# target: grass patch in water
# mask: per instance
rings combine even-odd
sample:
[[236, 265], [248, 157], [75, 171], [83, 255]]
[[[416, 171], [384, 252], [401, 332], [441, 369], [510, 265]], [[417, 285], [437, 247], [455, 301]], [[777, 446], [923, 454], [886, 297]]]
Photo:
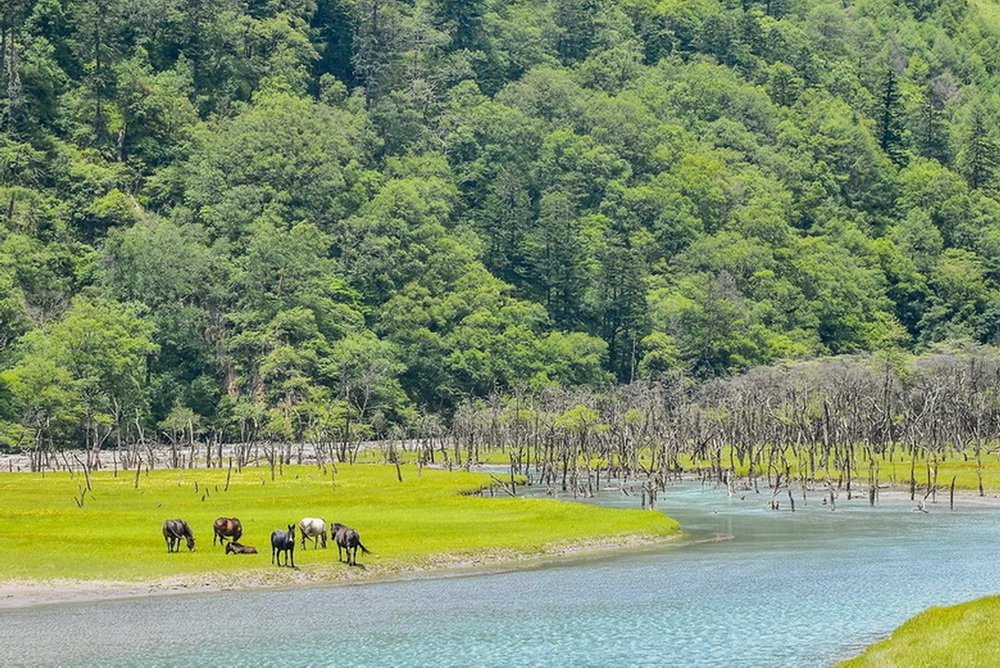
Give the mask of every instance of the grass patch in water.
[[[573, 543], [595, 537], [666, 537], [679, 532], [678, 523], [657, 512], [618, 510], [548, 499], [496, 498], [462, 495], [491, 483], [488, 475], [403, 466], [401, 483], [394, 465], [343, 465], [325, 474], [315, 466], [289, 466], [272, 482], [268, 468], [234, 469], [226, 492], [227, 469], [156, 470], [139, 475], [137, 489], [134, 474], [103, 471], [92, 474], [93, 490], [86, 495], [83, 507], [76, 505], [84, 479], [81, 473], [0, 474], [0, 536], [0, 580], [99, 579], [135, 581], [197, 574], [232, 573], [252, 567], [270, 567], [270, 532], [311, 515], [358, 528], [365, 545], [376, 555], [361, 557], [361, 561], [397, 570], [411, 564], [437, 564], [443, 555], [509, 554], [519, 557], [544, 554], [544, 546]], [[261, 554], [245, 556], [225, 555], [222, 548], [212, 545], [212, 523], [217, 516], [239, 516], [245, 529], [241, 543], [256, 546]], [[162, 521], [171, 518], [187, 519], [197, 538], [197, 551], [168, 554], [161, 533]], [[335, 544], [326, 550], [296, 549], [295, 562], [302, 568], [337, 565]]]
[[971, 668], [996, 666], [1000, 660], [1000, 634], [995, 633], [1000, 619], [1000, 596], [993, 596], [950, 607], [934, 607], [916, 616], [895, 630], [889, 638], [871, 646], [860, 656], [840, 664], [838, 668], [881, 668], [919, 666], [926, 667], [961, 666]]
[[[939, 493], [947, 491], [954, 476], [956, 490], [978, 492], [979, 482], [975, 453], [971, 450], [964, 452], [950, 450], [939, 454], [936, 462], [929, 461], [926, 451], [919, 451], [915, 463], [909, 451], [898, 449], [891, 456], [877, 455], [879, 485], [890, 484], [904, 489], [909, 487], [912, 470], [917, 489], [927, 491], [930, 466], [930, 479], [936, 482]], [[769, 470], [772, 476], [779, 470], [784, 476], [786, 463], [794, 487], [806, 472], [812, 471], [805, 451], [797, 458], [794, 448], [788, 447], [783, 451], [784, 458], [775, 457], [775, 469], [769, 469], [766, 454], [761, 456], [755, 468], [756, 477], [766, 480]], [[982, 481], [985, 493], [1000, 491], [1000, 452], [994, 449], [984, 450], [982, 456]], [[829, 478], [834, 484], [846, 480], [845, 472], [837, 467], [835, 458], [832, 453], [825, 458], [818, 456], [813, 459], [815, 482], [822, 483]], [[861, 447], [856, 447], [852, 465], [853, 485], [864, 486], [869, 482], [870, 462]], [[722, 468], [728, 468], [732, 462], [736, 476], [746, 477], [750, 469], [749, 462], [730, 455], [732, 449], [724, 447], [721, 462]], [[712, 459], [694, 458], [687, 454], [681, 454], [677, 460], [686, 471], [711, 468]], [[937, 465], [937, 476], [933, 477], [933, 467]]]

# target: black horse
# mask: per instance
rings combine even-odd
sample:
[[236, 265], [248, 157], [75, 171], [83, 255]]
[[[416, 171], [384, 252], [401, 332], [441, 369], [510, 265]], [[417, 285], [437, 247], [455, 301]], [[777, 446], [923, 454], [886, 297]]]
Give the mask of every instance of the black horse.
[[189, 551], [195, 550], [195, 539], [192, 531], [187, 522], [181, 519], [164, 520], [162, 531], [168, 549], [168, 553], [179, 551], [180, 542], [183, 537], [186, 541]]
[[337, 544], [338, 548], [338, 560], [342, 562], [342, 550], [346, 551], [348, 565], [357, 565], [356, 555], [359, 547], [365, 555], [371, 552], [361, 543], [359, 533], [354, 529], [346, 526], [340, 523], [334, 523], [332, 529], [333, 537]]
[[295, 524], [290, 524], [287, 531], [275, 530], [271, 533], [272, 556], [272, 564], [275, 564], [275, 558], [277, 558], [277, 565], [282, 566], [281, 559], [282, 553], [285, 553], [285, 566], [289, 566], [295, 569], [294, 558], [295, 536]]

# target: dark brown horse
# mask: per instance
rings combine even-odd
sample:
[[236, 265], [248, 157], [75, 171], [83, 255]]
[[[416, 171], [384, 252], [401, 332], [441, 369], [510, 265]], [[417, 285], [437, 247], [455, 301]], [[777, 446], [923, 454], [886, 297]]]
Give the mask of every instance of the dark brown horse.
[[186, 541], [189, 551], [195, 550], [195, 539], [192, 531], [187, 522], [181, 519], [164, 520], [162, 531], [168, 549], [168, 553], [179, 551], [180, 542], [183, 537]]
[[294, 560], [295, 538], [295, 524], [290, 524], [287, 531], [275, 530], [271, 533], [272, 559], [271, 563], [274, 564], [277, 556], [277, 565], [282, 567], [281, 558], [283, 552], [285, 555], [285, 565], [295, 568]]
[[342, 550], [346, 551], [348, 565], [357, 565], [356, 555], [359, 547], [365, 555], [371, 552], [361, 543], [359, 533], [354, 529], [346, 526], [340, 523], [334, 523], [331, 530], [333, 538], [336, 542], [338, 547], [338, 560], [342, 562]]
[[234, 540], [226, 544], [225, 550], [226, 554], [256, 554], [259, 552], [252, 546], [242, 545]]
[[227, 538], [234, 542], [239, 540], [242, 535], [242, 525], [239, 519], [235, 517], [220, 517], [215, 520], [213, 527], [214, 534], [213, 539], [213, 545], [215, 545], [217, 539], [220, 544], [225, 544]]

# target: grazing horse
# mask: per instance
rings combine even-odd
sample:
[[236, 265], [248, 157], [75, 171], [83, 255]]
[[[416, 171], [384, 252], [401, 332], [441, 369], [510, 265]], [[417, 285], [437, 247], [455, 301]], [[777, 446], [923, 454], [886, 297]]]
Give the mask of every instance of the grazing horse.
[[180, 542], [183, 537], [186, 541], [189, 551], [195, 550], [195, 539], [192, 531], [187, 522], [181, 519], [165, 520], [162, 527], [162, 532], [168, 548], [168, 553], [179, 551]]
[[325, 550], [327, 541], [326, 522], [321, 518], [304, 518], [299, 522], [298, 526], [301, 533], [301, 541], [302, 549], [305, 550], [307, 538], [312, 538], [314, 543], [314, 548], [317, 548], [317, 543], [321, 541], [321, 545]]
[[338, 560], [342, 562], [341, 550], [346, 551], [348, 565], [357, 565], [356, 555], [359, 547], [365, 555], [371, 552], [361, 543], [359, 533], [354, 529], [346, 526], [340, 523], [335, 523], [332, 528], [331, 533], [338, 546]]
[[278, 530], [274, 530], [271, 535], [272, 555], [272, 564], [274, 564], [277, 556], [277, 565], [282, 566], [281, 559], [282, 553], [285, 553], [285, 565], [295, 568], [294, 559], [295, 535], [295, 524], [290, 524], [287, 531]]
[[256, 554], [259, 552], [252, 546], [246, 546], [239, 543], [234, 540], [226, 544], [225, 550], [226, 554]]
[[215, 520], [213, 527], [214, 532], [213, 541], [214, 546], [217, 539], [220, 544], [225, 544], [227, 538], [234, 542], [239, 541], [242, 535], [242, 525], [239, 519], [235, 517], [220, 517]]

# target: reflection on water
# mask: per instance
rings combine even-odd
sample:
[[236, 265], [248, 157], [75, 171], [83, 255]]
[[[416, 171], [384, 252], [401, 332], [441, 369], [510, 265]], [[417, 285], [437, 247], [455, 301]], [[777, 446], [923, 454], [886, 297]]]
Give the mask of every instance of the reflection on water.
[[[631, 552], [499, 574], [294, 590], [208, 594], [67, 605], [0, 612], [0, 665], [122, 665], [372, 665], [497, 666], [504, 665], [823, 666], [850, 655], [930, 605], [947, 605], [1000, 591], [1000, 512], [995, 508], [962, 504], [953, 512], [943, 502], [920, 514], [909, 501], [884, 502], [872, 510], [863, 499], [839, 502], [834, 513], [816, 499], [796, 504], [796, 513], [767, 511], [765, 495], [728, 499], [723, 492], [685, 483], [669, 490], [658, 502], [661, 510], [678, 519], [695, 538], [729, 532], [733, 540]], [[636, 499], [609, 495], [601, 504], [635, 507]]]

